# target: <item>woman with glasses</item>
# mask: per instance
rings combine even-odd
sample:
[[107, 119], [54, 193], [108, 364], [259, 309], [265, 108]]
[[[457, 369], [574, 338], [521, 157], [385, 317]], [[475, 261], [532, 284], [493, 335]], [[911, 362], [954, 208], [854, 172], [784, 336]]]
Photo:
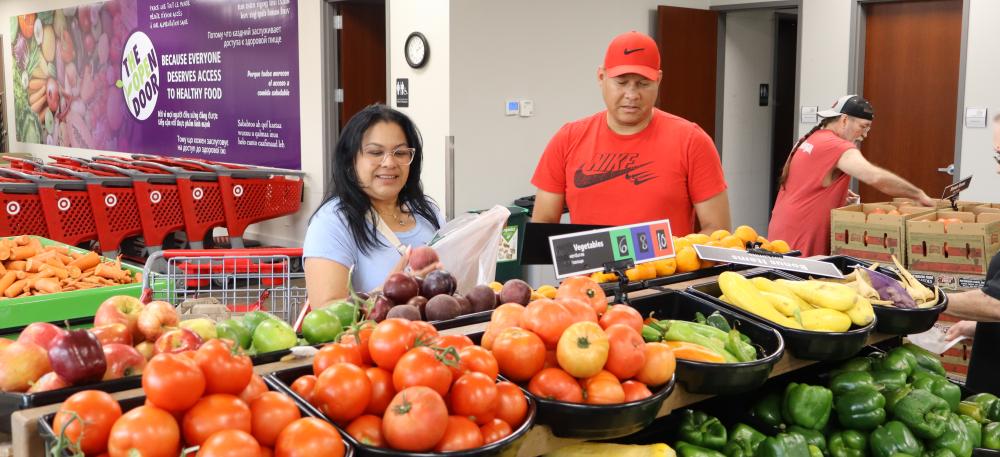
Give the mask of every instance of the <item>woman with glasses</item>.
[[793, 248], [801, 251], [804, 256], [830, 254], [830, 211], [849, 203], [856, 203], [857, 197], [848, 190], [851, 176], [893, 197], [907, 197], [926, 206], [933, 206], [934, 202], [923, 191], [899, 176], [869, 162], [858, 149], [861, 143], [867, 136], [874, 118], [873, 108], [868, 101], [857, 95], [847, 95], [839, 99], [832, 108], [818, 113], [822, 120], [795, 145], [785, 163], [779, 182], [780, 188], [774, 207], [767, 234], [767, 238], [786, 240]]
[[[409, 246], [425, 245], [444, 222], [440, 209], [423, 191], [420, 180], [422, 149], [420, 134], [412, 121], [405, 114], [383, 105], [371, 105], [351, 118], [343, 130], [335, 148], [332, 190], [311, 218], [303, 245], [304, 264], [309, 301], [315, 306], [322, 306], [332, 300], [347, 297], [349, 285], [355, 292], [368, 292], [380, 287], [389, 274], [405, 269], [408, 261]], [[434, 264], [414, 273], [420, 276], [441, 266]]]

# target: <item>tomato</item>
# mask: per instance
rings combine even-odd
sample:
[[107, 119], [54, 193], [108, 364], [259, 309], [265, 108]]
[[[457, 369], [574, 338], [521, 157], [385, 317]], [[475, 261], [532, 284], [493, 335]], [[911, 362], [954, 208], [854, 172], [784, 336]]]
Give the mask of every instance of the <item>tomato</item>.
[[372, 388], [371, 382], [363, 369], [353, 364], [339, 363], [326, 369], [318, 376], [314, 390], [313, 397], [317, 407], [328, 417], [334, 421], [345, 423], [361, 415], [365, 410], [371, 398]]
[[[108, 436], [115, 421], [123, 415], [119, 402], [106, 392], [94, 390], [84, 390], [71, 395], [59, 408], [54, 420], [53, 427], [56, 437], [65, 432], [66, 436], [72, 443], [79, 440], [80, 450], [89, 455], [99, 454], [107, 449]], [[74, 413], [79, 417], [75, 421], [73, 418]]]
[[372, 367], [365, 370], [366, 374], [372, 385], [371, 398], [365, 409], [365, 413], [375, 415], [382, 416], [392, 399], [396, 395], [396, 390], [393, 383], [393, 374], [386, 370], [378, 367]]
[[467, 417], [476, 422], [480, 422], [488, 416], [492, 417], [498, 405], [498, 391], [494, 380], [484, 374], [476, 372], [469, 372], [458, 379], [451, 388], [449, 396], [449, 404], [451, 412], [456, 415]]
[[239, 398], [247, 404], [251, 403], [262, 394], [268, 391], [268, 389], [262, 378], [255, 373], [252, 376], [250, 381], [246, 388], [239, 394]]
[[443, 355], [446, 365], [451, 370], [453, 379], [457, 379], [468, 370], [462, 366], [459, 360], [459, 354], [462, 349], [474, 346], [473, 342], [468, 336], [462, 335], [443, 335], [438, 337], [434, 346], [444, 349]]
[[581, 387], [575, 378], [561, 369], [557, 368], [548, 368], [541, 371], [531, 378], [528, 387], [528, 391], [542, 399], [576, 403], [583, 403], [583, 396]]
[[234, 457], [259, 456], [261, 452], [261, 447], [256, 439], [248, 433], [240, 430], [221, 430], [209, 436], [201, 446], [196, 457]]
[[416, 339], [423, 342], [425, 344], [429, 344], [437, 340], [439, 336], [437, 329], [431, 324], [425, 321], [410, 321], [410, 326], [414, 333]]
[[440, 395], [432, 389], [422, 386], [408, 388], [396, 394], [386, 411], [383, 421], [382, 429], [386, 442], [394, 449], [406, 451], [429, 451], [443, 438], [447, 424], [448, 412], [444, 401]]
[[484, 445], [493, 443], [501, 440], [509, 436], [513, 433], [511, 426], [502, 420], [498, 419], [493, 419], [492, 421], [480, 427], [480, 430], [483, 436]]
[[625, 393], [621, 384], [616, 376], [608, 371], [603, 370], [596, 375], [581, 381], [581, 385], [584, 390], [584, 396], [587, 404], [617, 404], [625, 402]]
[[676, 361], [672, 351], [668, 346], [662, 343], [654, 342], [656, 343], [646, 343], [644, 351], [645, 357], [645, 363], [640, 371], [636, 375], [634, 379], [648, 386], [659, 386], [669, 381], [673, 375], [676, 367]]
[[633, 377], [641, 368], [645, 362], [645, 343], [640, 333], [625, 325], [615, 324], [604, 329], [609, 341], [609, 351], [605, 369], [613, 374], [620, 380], [625, 380]]
[[528, 406], [526, 397], [521, 389], [516, 385], [507, 381], [503, 381], [496, 384], [498, 397], [495, 417], [504, 421], [514, 427], [520, 426], [527, 414]]
[[369, 350], [369, 341], [375, 325], [372, 321], [365, 321], [356, 328], [348, 330], [341, 334], [338, 341], [342, 344], [357, 346], [362, 356], [362, 360], [365, 365], [372, 365], [373, 363]]
[[515, 327], [520, 325], [520, 321], [525, 309], [522, 305], [514, 303], [507, 303], [495, 308], [491, 316], [491, 320], [488, 324], [481, 341], [481, 346], [492, 351], [492, 346], [495, 339], [504, 329], [511, 327]]
[[356, 345], [348, 345], [337, 343], [325, 344], [316, 354], [313, 363], [313, 373], [317, 375], [321, 374], [325, 369], [337, 363], [348, 363], [360, 366], [364, 364], [359, 347]]
[[588, 322], [598, 323], [598, 315], [590, 305], [580, 299], [572, 298], [561, 298], [556, 301], [565, 308], [570, 313], [572, 322], [579, 322], [590, 321]]
[[112, 425], [107, 444], [109, 457], [129, 457], [137, 454], [146, 457], [176, 457], [180, 452], [180, 431], [176, 421], [169, 412], [154, 406], [140, 406], [125, 413]]
[[493, 380], [496, 380], [499, 370], [497, 360], [491, 352], [479, 346], [469, 346], [464, 348], [459, 352], [460, 360], [460, 370], [462, 374], [470, 371], [484, 374]]
[[602, 315], [599, 321], [601, 327], [605, 329], [616, 324], [623, 324], [634, 329], [641, 334], [643, 322], [642, 316], [633, 308], [627, 305], [613, 305]]
[[510, 327], [500, 332], [494, 343], [492, 351], [497, 362], [500, 373], [509, 379], [516, 382], [526, 381], [536, 374], [544, 366], [545, 358], [545, 346], [542, 340], [535, 333], [516, 327]]
[[585, 276], [569, 277], [561, 283], [556, 294], [556, 299], [569, 298], [580, 299], [589, 305], [597, 315], [603, 314], [607, 308], [607, 299], [603, 290], [599, 284], [589, 277]]
[[448, 416], [446, 429], [444, 435], [434, 448], [434, 451], [439, 452], [455, 451], [473, 449], [483, 446], [484, 442], [479, 426], [467, 418], [459, 416]]
[[595, 375], [601, 371], [608, 358], [609, 346], [608, 337], [598, 324], [591, 322], [581, 322], [570, 325], [565, 331], [559, 341], [557, 349], [557, 358], [559, 365], [571, 375], [578, 378], [586, 378]]
[[363, 444], [374, 447], [385, 447], [386, 445], [382, 433], [382, 419], [377, 415], [366, 414], [357, 418], [348, 425], [345, 431], [356, 440]]
[[464, 348], [469, 346], [473, 346], [474, 342], [467, 335], [450, 334], [448, 335], [440, 335], [437, 340], [436, 346], [443, 348], [447, 348], [452, 347], [459, 351]]
[[314, 375], [303, 375], [294, 381], [290, 387], [298, 395], [309, 404], [313, 404], [313, 393], [317, 377]]
[[380, 367], [392, 371], [401, 356], [414, 346], [415, 335], [407, 320], [393, 318], [384, 320], [376, 326], [370, 337], [368, 345], [372, 360]]
[[547, 299], [540, 299], [532, 302], [526, 307], [521, 319], [521, 326], [525, 329], [536, 333], [549, 349], [555, 348], [563, 331], [573, 323], [573, 318], [569, 311], [561, 305], [553, 300]]
[[244, 355], [237, 355], [232, 352], [232, 343], [228, 340], [213, 339], [202, 344], [195, 353], [194, 360], [204, 374], [206, 382], [205, 394], [221, 393], [235, 395], [239, 395], [248, 385], [253, 374], [253, 367], [250, 358]]
[[183, 435], [186, 443], [192, 445], [200, 445], [211, 435], [217, 431], [235, 429], [250, 433], [252, 429], [251, 412], [249, 406], [236, 396], [225, 394], [212, 394], [201, 399], [189, 410], [185, 413], [182, 425]]
[[631, 402], [641, 400], [652, 396], [652, 392], [646, 387], [646, 385], [634, 380], [630, 380], [622, 383], [622, 387], [625, 394], [625, 402]]
[[424, 386], [432, 388], [442, 397], [446, 395], [452, 382], [452, 372], [439, 358], [433, 349], [426, 347], [416, 347], [409, 351], [399, 359], [393, 372], [393, 385], [397, 392], [409, 387], [418, 386]]
[[274, 457], [343, 457], [345, 453], [345, 447], [342, 437], [335, 427], [323, 420], [309, 417], [299, 419], [288, 425], [279, 435], [274, 450]]
[[272, 449], [264, 446], [260, 446], [260, 450], [259, 457], [273, 457], [274, 454]]
[[547, 350], [545, 354], [545, 360], [543, 368], [559, 368], [558, 360], [556, 350]]
[[142, 386], [148, 400], [157, 407], [173, 412], [178, 412], [186, 410], [195, 404], [202, 396], [205, 390], [206, 383], [205, 376], [194, 360], [183, 355], [164, 353], [153, 357], [146, 366], [142, 376]]
[[301, 412], [290, 396], [277, 392], [270, 391], [264, 393], [250, 404], [251, 416], [251, 426], [252, 434], [261, 445], [272, 446], [276, 443], [278, 435], [288, 425], [301, 417]]

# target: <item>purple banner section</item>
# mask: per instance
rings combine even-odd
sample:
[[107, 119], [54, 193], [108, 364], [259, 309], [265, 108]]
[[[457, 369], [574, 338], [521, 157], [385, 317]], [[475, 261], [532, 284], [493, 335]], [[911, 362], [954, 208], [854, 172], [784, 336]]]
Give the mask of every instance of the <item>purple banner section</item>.
[[88, 5], [11, 17], [15, 119], [17, 141], [77, 148], [186, 157], [295, 169], [301, 168], [297, 3], [293, 0], [114, 0]]

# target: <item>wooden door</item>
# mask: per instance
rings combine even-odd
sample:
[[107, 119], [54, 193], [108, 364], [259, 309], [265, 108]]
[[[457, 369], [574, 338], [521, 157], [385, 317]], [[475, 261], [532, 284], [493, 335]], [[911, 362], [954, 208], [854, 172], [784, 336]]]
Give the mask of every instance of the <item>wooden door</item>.
[[[962, 0], [935, 0], [870, 4], [865, 6], [866, 24], [863, 95], [874, 107], [875, 119], [868, 137], [860, 149], [870, 161], [902, 176], [933, 197], [940, 195], [944, 187], [952, 183], [952, 176], [936, 171], [954, 162], [955, 136], [962, 23]], [[890, 197], [862, 183], [859, 190], [863, 202], [886, 201]]]
[[381, 2], [337, 2], [338, 14], [342, 16], [343, 28], [339, 31], [338, 40], [339, 49], [338, 56], [339, 79], [344, 95], [339, 111], [340, 129], [344, 127], [351, 117], [365, 107], [374, 103], [386, 103], [386, 78], [385, 5]]
[[715, 138], [716, 106], [716, 67], [718, 13], [714, 11], [666, 6], [658, 6], [657, 42], [660, 52], [663, 77], [659, 90], [658, 108], [697, 123], [710, 137]]

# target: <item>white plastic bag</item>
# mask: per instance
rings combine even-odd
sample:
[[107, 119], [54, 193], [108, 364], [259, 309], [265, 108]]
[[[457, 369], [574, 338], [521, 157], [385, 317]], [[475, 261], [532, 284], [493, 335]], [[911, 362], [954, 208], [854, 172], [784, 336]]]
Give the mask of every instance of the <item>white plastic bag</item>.
[[488, 284], [495, 279], [496, 264], [502, 230], [511, 214], [507, 208], [499, 205], [479, 214], [467, 213], [457, 217], [438, 230], [430, 246], [434, 248], [444, 268], [457, 279], [457, 292], [464, 295], [477, 284]]
[[946, 330], [935, 325], [923, 333], [907, 335], [907, 339], [912, 343], [935, 354], [942, 354], [955, 345], [968, 338], [964, 335], [949, 341], [945, 341]]

